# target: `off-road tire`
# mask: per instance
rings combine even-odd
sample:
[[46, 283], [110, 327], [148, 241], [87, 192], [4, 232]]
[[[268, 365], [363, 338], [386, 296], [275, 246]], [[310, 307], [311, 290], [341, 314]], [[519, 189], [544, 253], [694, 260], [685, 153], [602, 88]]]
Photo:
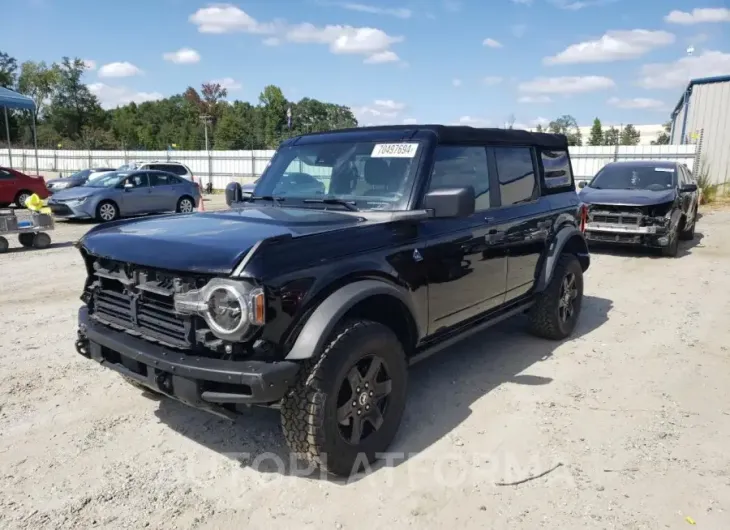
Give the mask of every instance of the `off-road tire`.
[[[396, 435], [405, 408], [407, 383], [407, 363], [403, 347], [393, 331], [382, 324], [366, 320], [348, 321], [337, 327], [320, 356], [305, 363], [299, 373], [296, 382], [284, 398], [281, 407], [281, 419], [284, 436], [292, 452], [310, 464], [335, 475], [347, 477], [359, 472], [362, 465], [369, 464], [376, 460], [378, 454], [385, 452]], [[342, 437], [337, 419], [337, 397], [348, 373], [358, 362], [370, 355], [377, 355], [386, 366], [391, 382], [391, 389], [381, 427], [356, 445], [351, 444]]]
[[695, 212], [694, 216], [691, 222], [691, 226], [687, 229], [681, 231], [679, 235], [679, 239], [684, 240], [693, 240], [695, 236], [695, 229], [697, 217], [697, 212]]
[[[583, 273], [581, 265], [577, 257], [572, 254], [562, 254], [558, 260], [552, 278], [544, 291], [538, 294], [535, 302], [528, 312], [529, 330], [533, 335], [543, 338], [554, 340], [562, 340], [571, 335], [575, 327], [581, 311], [583, 295]], [[577, 289], [577, 296], [574, 301], [574, 310], [572, 316], [565, 322], [560, 319], [559, 312], [559, 306], [561, 295], [561, 288], [563, 281], [569, 273], [574, 275]]]

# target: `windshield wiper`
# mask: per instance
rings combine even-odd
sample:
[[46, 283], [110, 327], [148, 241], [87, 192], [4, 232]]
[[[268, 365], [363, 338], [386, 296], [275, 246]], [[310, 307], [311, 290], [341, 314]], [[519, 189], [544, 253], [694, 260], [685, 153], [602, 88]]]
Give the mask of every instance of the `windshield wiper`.
[[358, 209], [355, 205], [355, 201], [347, 201], [343, 199], [331, 198], [324, 198], [320, 199], [304, 199], [303, 202], [306, 203], [318, 203], [325, 204], [340, 205], [344, 207], [350, 211], [358, 211]]

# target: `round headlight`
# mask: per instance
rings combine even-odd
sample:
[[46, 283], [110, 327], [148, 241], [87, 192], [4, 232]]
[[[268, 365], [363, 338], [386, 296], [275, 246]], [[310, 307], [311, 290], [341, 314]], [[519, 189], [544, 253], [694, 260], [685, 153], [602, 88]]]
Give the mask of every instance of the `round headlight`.
[[208, 322], [214, 332], [226, 335], [234, 334], [238, 332], [248, 324], [248, 304], [243, 294], [231, 286], [223, 284], [217, 286], [209, 291], [206, 297]]

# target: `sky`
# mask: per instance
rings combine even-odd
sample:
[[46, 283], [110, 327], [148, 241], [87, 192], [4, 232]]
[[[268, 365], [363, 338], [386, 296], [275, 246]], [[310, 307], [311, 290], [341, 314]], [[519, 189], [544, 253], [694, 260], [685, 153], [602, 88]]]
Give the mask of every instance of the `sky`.
[[573, 115], [581, 125], [589, 125], [598, 116], [605, 125], [662, 123], [668, 119], [690, 78], [730, 74], [730, 4], [725, 0], [245, 0], [229, 3], [207, 3], [196, 0], [4, 0], [0, 49], [22, 60], [59, 61], [63, 56], [80, 57], [88, 63], [85, 80], [106, 108], [169, 96], [214, 80], [228, 88], [228, 98], [256, 102], [264, 85], [277, 84], [291, 101], [307, 97], [350, 106], [362, 125], [390, 123], [437, 123], [500, 127], [513, 120], [516, 127], [533, 127], [565, 114]]

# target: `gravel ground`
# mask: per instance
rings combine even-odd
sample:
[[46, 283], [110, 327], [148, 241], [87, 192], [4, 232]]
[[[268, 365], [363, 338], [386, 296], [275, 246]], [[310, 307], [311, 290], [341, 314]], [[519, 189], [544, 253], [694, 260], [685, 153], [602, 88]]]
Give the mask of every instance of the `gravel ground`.
[[[631, 252], [595, 252], [586, 280], [584, 308], [575, 338], [558, 344], [527, 337], [519, 317], [415, 366], [411, 374], [409, 403], [390, 463], [348, 483], [324, 479], [289, 462], [275, 410], [251, 409], [234, 424], [169, 400], [153, 398], [124, 383], [119, 376], [74, 353], [75, 320], [84, 274], [73, 241], [90, 228], [88, 224], [58, 223], [51, 249], [26, 251], [15, 247], [0, 259], [3, 276], [0, 351], [0, 528], [77, 528], [358, 528], [427, 527], [510, 528], [683, 528], [690, 524], [710, 529], [730, 528], [730, 326], [730, 212], [703, 215], [695, 241], [682, 244], [680, 257], [672, 260]], [[497, 485], [536, 475], [555, 467], [551, 473], [518, 485]]]

